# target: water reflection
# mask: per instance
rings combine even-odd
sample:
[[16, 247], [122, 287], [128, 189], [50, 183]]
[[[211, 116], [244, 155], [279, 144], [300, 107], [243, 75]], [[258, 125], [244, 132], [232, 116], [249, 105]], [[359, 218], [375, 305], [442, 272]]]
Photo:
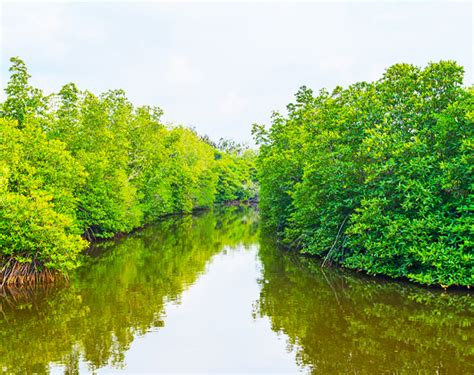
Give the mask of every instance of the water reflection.
[[211, 370], [250, 372], [311, 370], [316, 373], [414, 373], [474, 373], [474, 301], [467, 292], [445, 293], [412, 285], [359, 275], [336, 268], [320, 269], [318, 262], [278, 250], [270, 235], [259, 233], [255, 209], [232, 207], [198, 215], [169, 218], [123, 239], [101, 244], [92, 250], [93, 255], [72, 279], [69, 285], [18, 291], [3, 291], [0, 319], [0, 371], [19, 373], [45, 373], [57, 364], [68, 373], [88, 371], [119, 369], [142, 371]]
[[249, 245], [256, 242], [257, 224], [255, 211], [250, 208], [229, 208], [216, 213], [206, 212], [199, 215], [170, 218], [121, 240], [116, 243], [108, 242], [100, 245], [94, 252], [103, 254], [91, 259], [71, 281], [69, 288], [59, 288], [33, 300], [29, 298], [2, 299], [2, 308], [4, 319], [0, 319], [0, 368], [7, 372], [45, 373], [49, 371], [49, 364], [53, 362], [64, 364], [68, 372], [77, 372], [80, 360], [86, 361], [92, 370], [108, 365], [119, 368], [123, 364], [124, 354], [129, 348], [135, 336], [144, 334], [151, 329], [163, 326], [164, 303], [171, 300], [179, 301], [181, 293], [204, 272], [208, 261], [226, 245], [244, 244]]
[[319, 262], [312, 259], [299, 257], [277, 250], [273, 241], [262, 234], [259, 256], [263, 264], [263, 273], [260, 281], [262, 288], [256, 314], [270, 317], [273, 330], [282, 332], [287, 335], [289, 344], [296, 352], [299, 365], [308, 366], [316, 373], [451, 373], [456, 374], [474, 372], [474, 303], [471, 295], [464, 293], [444, 293], [438, 290], [422, 288], [412, 285], [359, 275], [336, 268], [321, 270]]

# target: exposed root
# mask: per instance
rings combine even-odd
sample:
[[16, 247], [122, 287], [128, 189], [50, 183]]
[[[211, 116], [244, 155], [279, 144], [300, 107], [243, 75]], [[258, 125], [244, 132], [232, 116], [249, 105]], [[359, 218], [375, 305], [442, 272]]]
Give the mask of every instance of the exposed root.
[[61, 279], [67, 279], [67, 276], [57, 271], [43, 267], [39, 261], [35, 260], [31, 262], [20, 262], [12, 257], [3, 262], [2, 268], [0, 270], [0, 286], [23, 286], [39, 284], [46, 284], [54, 282]]

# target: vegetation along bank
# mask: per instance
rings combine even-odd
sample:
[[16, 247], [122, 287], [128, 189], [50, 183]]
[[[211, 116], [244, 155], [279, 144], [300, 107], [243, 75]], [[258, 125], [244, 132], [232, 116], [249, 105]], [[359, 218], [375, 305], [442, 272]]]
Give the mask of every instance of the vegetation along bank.
[[125, 233], [170, 213], [189, 213], [196, 208], [209, 207], [215, 203], [236, 200], [253, 199], [257, 194], [255, 174], [255, 152], [230, 141], [222, 141], [215, 145], [207, 136], [200, 137], [194, 130], [180, 126], [165, 126], [161, 119], [163, 113], [160, 108], [147, 106], [135, 107], [129, 102], [122, 90], [112, 90], [97, 96], [87, 91], [81, 91], [72, 83], [65, 85], [59, 92], [47, 96], [40, 90], [31, 86], [26, 66], [19, 58], [11, 58], [11, 77], [5, 90], [7, 98], [0, 106], [0, 284], [23, 284], [53, 280], [66, 275], [81, 264], [81, 253], [88, 245], [88, 240], [109, 238], [118, 233]]
[[357, 83], [346, 88], [338, 87], [331, 92], [323, 90], [316, 94], [304, 86], [297, 92], [295, 103], [289, 103], [287, 116], [275, 113], [269, 130], [255, 124], [253, 130], [256, 141], [261, 145], [257, 163], [262, 221], [268, 226], [275, 228], [286, 245], [340, 264], [346, 267], [398, 278], [402, 277], [422, 284], [474, 286], [474, 200], [473, 196], [474, 136], [474, 88], [463, 88], [463, 68], [450, 61], [429, 64], [424, 70], [405, 63], [390, 67], [379, 81]]
[[12, 58], [6, 100], [0, 104], [0, 284], [22, 284], [55, 280], [81, 265], [81, 254], [90, 240], [110, 238], [119, 233], [125, 233], [168, 214], [190, 212], [196, 208], [210, 207], [215, 203], [254, 199], [257, 194], [256, 167], [258, 171], [260, 205], [263, 225], [274, 229], [286, 245], [346, 267], [432, 285], [469, 287], [474, 284], [473, 166], [474, 162], [474, 88], [462, 86], [463, 69], [453, 62], [432, 63], [423, 69], [407, 64], [398, 64], [388, 69], [380, 80], [370, 83], [363, 82], [329, 92], [322, 89], [317, 95], [304, 86], [299, 90], [286, 115], [274, 113], [270, 130], [255, 124], [253, 132], [260, 149], [258, 154], [230, 141], [215, 143], [190, 128], [163, 125], [161, 108], [147, 106], [133, 107], [122, 90], [112, 90], [97, 96], [68, 83], [58, 93], [46, 95], [30, 85], [26, 66], [19, 58]]

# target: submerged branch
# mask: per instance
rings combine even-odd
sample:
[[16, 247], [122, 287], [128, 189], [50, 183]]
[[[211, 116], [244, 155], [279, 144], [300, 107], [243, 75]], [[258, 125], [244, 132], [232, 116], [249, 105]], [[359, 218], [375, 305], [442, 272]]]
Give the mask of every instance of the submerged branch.
[[324, 267], [325, 264], [328, 259], [329, 259], [330, 255], [335, 248], [335, 244], [336, 245], [341, 233], [342, 229], [343, 228], [345, 223], [350, 215], [346, 215], [346, 216], [343, 221], [339, 228], [339, 229], [334, 242], [331, 248], [326, 255], [322, 263], [321, 267]]

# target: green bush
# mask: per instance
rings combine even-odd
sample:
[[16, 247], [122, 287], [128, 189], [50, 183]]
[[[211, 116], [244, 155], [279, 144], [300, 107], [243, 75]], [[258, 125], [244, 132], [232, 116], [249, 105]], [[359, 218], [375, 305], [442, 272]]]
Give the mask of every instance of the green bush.
[[32, 263], [36, 267], [47, 267], [65, 272], [76, 267], [79, 261], [78, 255], [85, 248], [87, 243], [81, 239], [80, 231], [75, 222], [76, 199], [73, 192], [82, 184], [84, 175], [80, 166], [65, 149], [65, 145], [60, 142], [47, 139], [42, 129], [30, 123], [19, 129], [16, 121], [0, 120], [0, 259], [2, 267], [9, 262], [20, 263]]
[[[246, 198], [254, 193], [255, 185], [239, 186], [239, 194], [235, 194], [235, 186], [218, 185], [218, 181], [228, 178], [222, 168], [222, 160], [230, 160], [238, 181], [255, 181], [254, 158], [243, 155], [236, 155], [216, 149], [206, 137], [199, 137], [194, 130], [181, 127], [164, 126], [161, 121], [162, 112], [160, 108], [146, 106], [135, 108], [128, 100], [122, 90], [112, 90], [98, 96], [86, 91], [82, 92], [72, 83], [65, 85], [58, 93], [45, 97], [41, 91], [30, 86], [26, 65], [18, 58], [11, 58], [11, 79], [6, 88], [7, 99], [0, 107], [0, 284], [6, 276], [13, 262], [29, 265], [27, 273], [37, 268], [67, 272], [79, 265], [79, 254], [87, 244], [83, 239], [111, 238], [118, 233], [128, 232], [167, 214], [189, 212], [196, 208], [210, 207], [217, 201]], [[221, 161], [216, 158], [217, 153], [223, 157]]]
[[287, 245], [297, 247], [303, 252], [323, 256], [347, 267], [364, 270], [370, 273], [401, 277], [425, 284], [473, 286], [474, 276], [473, 231], [473, 181], [474, 107], [473, 90], [462, 88], [463, 69], [452, 62], [431, 63], [424, 70], [407, 64], [393, 65], [378, 82], [355, 84], [346, 89], [338, 87], [331, 94], [323, 90], [316, 96], [304, 86], [298, 93], [295, 104], [288, 105], [288, 116], [275, 115], [269, 132], [259, 125], [254, 127], [256, 139], [262, 144], [258, 161], [261, 203], [264, 220], [268, 225], [275, 226]]

